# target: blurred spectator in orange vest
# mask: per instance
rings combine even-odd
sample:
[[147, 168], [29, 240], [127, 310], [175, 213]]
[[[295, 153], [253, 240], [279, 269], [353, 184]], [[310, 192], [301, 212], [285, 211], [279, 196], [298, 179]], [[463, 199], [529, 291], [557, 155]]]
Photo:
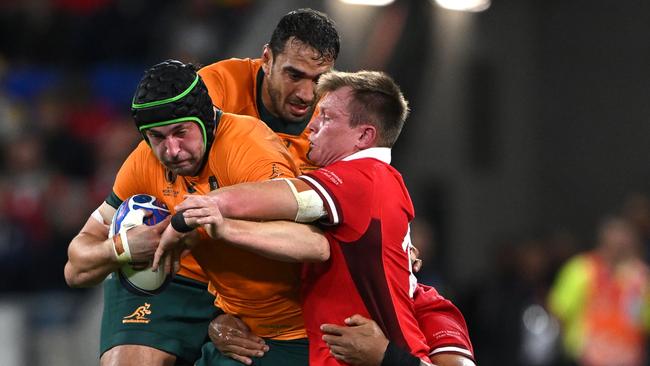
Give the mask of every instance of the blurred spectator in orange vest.
[[561, 320], [565, 351], [569, 359], [577, 365], [597, 366], [602, 365], [633, 366], [645, 365], [645, 337], [650, 325], [649, 271], [640, 254], [640, 241], [638, 232], [632, 224], [622, 218], [607, 218], [599, 228], [597, 248], [572, 257], [561, 269], [549, 295], [549, 309]]

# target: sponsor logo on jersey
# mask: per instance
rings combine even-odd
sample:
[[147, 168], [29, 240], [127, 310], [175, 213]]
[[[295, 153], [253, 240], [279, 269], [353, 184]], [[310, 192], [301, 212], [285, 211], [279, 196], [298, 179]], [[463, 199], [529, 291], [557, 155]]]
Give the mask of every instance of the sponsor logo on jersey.
[[178, 196], [180, 192], [177, 190], [176, 191], [172, 185], [169, 185], [163, 189], [163, 196], [172, 197], [176, 197]]
[[333, 183], [337, 185], [342, 185], [343, 181], [337, 174], [325, 168], [321, 168], [319, 171], [329, 180]]
[[127, 316], [122, 319], [122, 323], [126, 324], [127, 323], [142, 323], [147, 324], [151, 320], [146, 317], [152, 313], [150, 309], [150, 304], [145, 302], [144, 305], [138, 307], [134, 312]]

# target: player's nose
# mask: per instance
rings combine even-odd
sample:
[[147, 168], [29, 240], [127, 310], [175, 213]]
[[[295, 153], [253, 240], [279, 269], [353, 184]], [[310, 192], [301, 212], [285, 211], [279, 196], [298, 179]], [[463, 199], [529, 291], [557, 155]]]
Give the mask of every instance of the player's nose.
[[180, 142], [175, 138], [171, 136], [166, 138], [165, 142], [165, 146], [166, 152], [169, 156], [177, 156], [179, 153], [181, 149], [180, 148]]
[[300, 99], [306, 104], [312, 104], [315, 96], [314, 94], [315, 88], [314, 83], [310, 80], [303, 80], [299, 85], [296, 90], [295, 96]]

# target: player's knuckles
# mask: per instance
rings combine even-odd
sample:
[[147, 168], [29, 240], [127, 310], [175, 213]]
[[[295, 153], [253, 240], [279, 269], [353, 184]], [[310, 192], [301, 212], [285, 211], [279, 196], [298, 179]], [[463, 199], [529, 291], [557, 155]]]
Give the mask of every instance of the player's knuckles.
[[229, 326], [228, 328], [228, 332], [233, 336], [244, 338], [246, 338], [245, 335], [245, 333], [241, 330], [232, 326]]
[[236, 337], [237, 338], [233, 338], [233, 341], [237, 343], [239, 345], [243, 347], [245, 347], [249, 349], [261, 349], [262, 345], [262, 344], [259, 343], [252, 340], [248, 338]]

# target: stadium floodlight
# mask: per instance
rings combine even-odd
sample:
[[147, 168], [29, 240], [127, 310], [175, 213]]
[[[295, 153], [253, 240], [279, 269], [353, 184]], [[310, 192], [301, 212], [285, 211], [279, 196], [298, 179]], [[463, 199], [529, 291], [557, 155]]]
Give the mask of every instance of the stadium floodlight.
[[491, 0], [434, 0], [440, 7], [451, 10], [463, 11], [472, 12], [481, 12], [487, 10], [491, 4]]
[[342, 2], [348, 4], [360, 5], [381, 6], [385, 6], [390, 4], [394, 2], [394, 0], [339, 0]]

